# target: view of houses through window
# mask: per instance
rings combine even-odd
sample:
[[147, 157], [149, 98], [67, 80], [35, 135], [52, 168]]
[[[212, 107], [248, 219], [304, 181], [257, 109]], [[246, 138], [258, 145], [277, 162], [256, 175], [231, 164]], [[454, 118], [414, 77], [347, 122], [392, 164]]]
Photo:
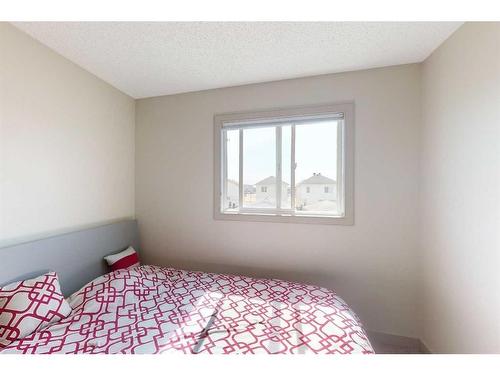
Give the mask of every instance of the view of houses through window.
[[[338, 141], [340, 120], [334, 119], [316, 121], [255, 126], [224, 130], [225, 152], [224, 210], [238, 212], [245, 211], [254, 212], [279, 211], [297, 214], [309, 214], [338, 215], [343, 212], [339, 204], [338, 175], [337, 171], [339, 158]], [[242, 195], [240, 200], [240, 182]]]

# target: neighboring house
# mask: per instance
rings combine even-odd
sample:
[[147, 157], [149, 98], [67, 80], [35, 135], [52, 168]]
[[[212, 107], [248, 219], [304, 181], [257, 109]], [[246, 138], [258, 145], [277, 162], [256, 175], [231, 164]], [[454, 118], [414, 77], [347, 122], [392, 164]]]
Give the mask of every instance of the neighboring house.
[[306, 206], [305, 209], [308, 209], [307, 206], [317, 206], [319, 202], [324, 202], [327, 204], [330, 202], [336, 202], [337, 198], [337, 185], [336, 181], [325, 176], [321, 175], [321, 173], [314, 173], [313, 175], [297, 184], [296, 191], [296, 204], [297, 208]]
[[239, 186], [238, 182], [230, 179], [228, 179], [227, 182], [227, 187], [226, 196], [227, 202], [225, 207], [231, 208], [235, 208], [238, 207], [239, 203]]
[[256, 187], [253, 185], [244, 184], [243, 190], [244, 188], [244, 194], [255, 194], [256, 192]]
[[[270, 176], [265, 179], [255, 184], [256, 190], [256, 205], [268, 204], [270, 206], [275, 206], [276, 198], [276, 179], [274, 176]], [[282, 182], [281, 193], [282, 198], [288, 195], [288, 188], [289, 184]]]
[[[238, 182], [230, 179], [227, 179], [227, 187], [226, 198], [227, 202], [225, 207], [232, 208], [237, 208], [239, 204], [239, 186]], [[254, 203], [256, 200], [256, 187], [252, 185], [245, 184], [243, 188], [243, 195], [244, 193], [243, 199], [245, 203]]]
[[246, 205], [255, 203], [256, 199], [256, 187], [253, 185], [244, 184], [243, 188], [244, 194], [243, 200], [245, 207]]

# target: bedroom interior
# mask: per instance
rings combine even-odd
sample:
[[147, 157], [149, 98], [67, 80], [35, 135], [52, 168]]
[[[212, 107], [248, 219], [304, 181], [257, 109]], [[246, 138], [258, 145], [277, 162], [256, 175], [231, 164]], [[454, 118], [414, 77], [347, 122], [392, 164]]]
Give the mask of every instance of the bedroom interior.
[[291, 354], [500, 354], [500, 276], [500, 22], [215, 22], [0, 22], [0, 354], [82, 353]]

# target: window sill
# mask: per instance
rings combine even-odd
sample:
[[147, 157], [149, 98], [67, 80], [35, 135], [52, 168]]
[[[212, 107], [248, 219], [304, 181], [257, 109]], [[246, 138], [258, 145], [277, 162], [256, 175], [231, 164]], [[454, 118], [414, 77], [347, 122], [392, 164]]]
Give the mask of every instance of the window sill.
[[317, 216], [301, 215], [279, 214], [264, 214], [242, 213], [230, 213], [214, 212], [214, 220], [240, 221], [261, 222], [292, 223], [304, 224], [335, 225], [354, 225], [354, 218], [345, 216], [340, 217], [338, 216]]

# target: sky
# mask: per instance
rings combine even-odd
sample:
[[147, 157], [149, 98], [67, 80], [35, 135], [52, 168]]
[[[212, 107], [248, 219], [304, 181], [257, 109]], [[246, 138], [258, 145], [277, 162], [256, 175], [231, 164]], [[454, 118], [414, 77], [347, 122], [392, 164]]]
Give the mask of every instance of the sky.
[[[331, 121], [313, 124], [309, 123], [296, 125], [296, 179], [297, 183], [311, 176], [315, 173], [320, 173], [328, 178], [336, 179], [337, 164], [336, 160], [337, 136], [337, 121]], [[274, 127], [244, 129], [243, 148], [243, 175], [244, 184], [253, 185], [265, 178], [276, 175], [276, 131]], [[228, 130], [227, 134], [228, 144], [228, 178], [237, 181], [239, 177], [238, 166], [239, 144], [239, 130]], [[282, 126], [282, 149], [283, 181], [290, 183], [291, 165], [291, 126]]]

